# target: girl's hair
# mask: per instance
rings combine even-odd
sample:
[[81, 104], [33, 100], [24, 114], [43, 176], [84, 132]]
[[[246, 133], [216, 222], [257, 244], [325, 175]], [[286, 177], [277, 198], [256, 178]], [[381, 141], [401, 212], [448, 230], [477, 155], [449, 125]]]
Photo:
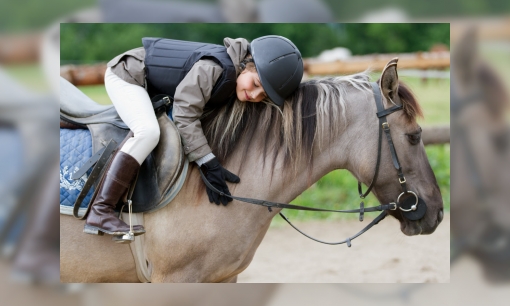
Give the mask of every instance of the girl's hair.
[[257, 70], [253, 60], [252, 55], [248, 53], [245, 57], [240, 63], [241, 71], [243, 71], [246, 69], [253, 72], [257, 72]]

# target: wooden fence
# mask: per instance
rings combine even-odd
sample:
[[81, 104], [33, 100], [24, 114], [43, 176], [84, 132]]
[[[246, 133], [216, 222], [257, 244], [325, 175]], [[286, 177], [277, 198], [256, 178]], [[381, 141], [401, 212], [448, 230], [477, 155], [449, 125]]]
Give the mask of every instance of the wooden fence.
[[426, 145], [441, 144], [450, 143], [450, 125], [438, 125], [436, 126], [427, 126], [422, 128], [422, 140], [425, 146]]
[[450, 66], [450, 53], [446, 51], [441, 52], [426, 52], [395, 54], [379, 54], [358, 56], [354, 56], [346, 60], [341, 60], [326, 62], [321, 62], [314, 59], [305, 59], [305, 72], [310, 75], [323, 75], [350, 74], [363, 71], [368, 68], [380, 72], [391, 59], [397, 57], [399, 58], [398, 65], [398, 69], [448, 69]]
[[34, 63], [38, 61], [40, 53], [40, 46], [42, 39], [41, 35], [38, 32], [18, 35], [14, 34], [10, 35], [0, 35], [0, 63], [5, 64], [19, 64]]
[[60, 71], [60, 75], [71, 83], [77, 86], [90, 85], [97, 85], [104, 84], [104, 77], [106, 69], [107, 68], [106, 63], [99, 63], [101, 64], [89, 65], [67, 65], [61, 66]]
[[[347, 60], [340, 60], [329, 62], [321, 62], [314, 59], [305, 59], [305, 72], [308, 76], [321, 75], [349, 74], [363, 71], [368, 68], [378, 71], [382, 70], [389, 60], [395, 57], [399, 57], [398, 65], [399, 69], [447, 69], [450, 65], [450, 52], [442, 51], [444, 52], [429, 52], [417, 53], [395, 54], [383, 54], [359, 56], [354, 56]], [[104, 75], [106, 68], [106, 64], [102, 63], [94, 65], [66, 65], [61, 67], [61, 76], [77, 86], [101, 84], [104, 82]]]

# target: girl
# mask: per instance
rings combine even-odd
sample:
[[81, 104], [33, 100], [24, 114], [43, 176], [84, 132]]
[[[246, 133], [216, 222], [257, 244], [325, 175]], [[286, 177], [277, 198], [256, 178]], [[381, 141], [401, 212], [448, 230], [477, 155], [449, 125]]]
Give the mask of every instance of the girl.
[[[204, 135], [199, 118], [205, 110], [222, 106], [235, 98], [241, 102], [260, 102], [266, 98], [282, 108], [285, 99], [298, 87], [303, 75], [303, 63], [300, 52], [292, 42], [284, 37], [271, 35], [258, 38], [250, 43], [244, 38], [235, 39], [224, 38], [224, 46], [212, 44], [156, 38], [142, 38], [143, 46], [119, 55], [109, 62], [105, 77], [105, 85], [107, 92], [120, 116], [134, 134], [122, 147], [114, 157], [103, 183], [98, 192], [88, 215], [84, 231], [88, 233], [100, 231], [112, 235], [121, 235], [129, 233], [129, 226], [114, 214], [115, 205], [127, 191], [141, 164], [158, 143], [160, 134], [159, 126], [150, 99], [159, 94], [165, 94], [174, 98], [173, 109], [173, 118], [182, 139], [185, 154], [190, 162], [194, 162], [204, 170], [207, 180], [215, 187], [226, 194], [230, 195], [226, 182], [236, 183], [240, 181], [239, 177], [222, 167], [212, 152]], [[227, 205], [232, 199], [220, 195], [207, 188], [207, 194], [211, 203]], [[136, 225], [133, 230], [135, 235], [144, 234], [144, 226]]]

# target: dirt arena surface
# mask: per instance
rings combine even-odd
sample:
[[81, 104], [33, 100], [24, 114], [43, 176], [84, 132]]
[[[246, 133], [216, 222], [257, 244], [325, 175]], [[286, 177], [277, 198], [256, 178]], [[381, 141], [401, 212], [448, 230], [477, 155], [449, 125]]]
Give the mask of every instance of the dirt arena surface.
[[[320, 244], [303, 236], [288, 225], [271, 227], [260, 245], [250, 266], [238, 276], [238, 282], [243, 283], [360, 283], [364, 282], [375, 283], [450, 283], [450, 215], [448, 212], [436, 231], [430, 235], [407, 237], [400, 230], [399, 221], [389, 216], [364, 234], [352, 241], [352, 247], [348, 248], [345, 244], [335, 246]], [[295, 222], [301, 230], [313, 237], [326, 241], [340, 241], [356, 233], [371, 221], [367, 219], [363, 222], [352, 220]]]

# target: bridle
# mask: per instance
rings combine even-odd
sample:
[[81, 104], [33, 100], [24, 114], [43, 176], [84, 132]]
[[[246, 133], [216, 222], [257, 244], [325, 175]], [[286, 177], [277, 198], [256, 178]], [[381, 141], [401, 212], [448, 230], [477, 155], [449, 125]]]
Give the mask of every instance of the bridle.
[[[388, 215], [388, 210], [395, 210], [400, 209], [405, 217], [410, 220], [419, 220], [426, 214], [426, 203], [415, 192], [407, 190], [406, 180], [404, 175], [391, 137], [389, 124], [386, 117], [394, 112], [402, 110], [404, 106], [398, 105], [394, 106], [388, 109], [384, 109], [380, 89], [378, 84], [374, 82], [371, 84], [377, 109], [377, 116], [379, 120], [378, 153], [374, 176], [370, 185], [365, 193], [362, 192], [361, 182], [358, 182], [358, 190], [361, 199], [364, 199], [370, 192], [377, 181], [380, 165], [382, 142], [382, 133], [384, 132], [386, 136], [391, 154], [393, 164], [397, 171], [398, 179], [402, 189], [402, 193], [397, 197], [397, 201], [372, 207], [364, 207], [364, 202], [362, 201], [359, 209], [345, 210], [334, 210], [309, 207], [267, 201], [255, 199], [232, 196], [219, 191], [206, 180], [201, 168], [199, 168], [202, 179], [208, 188], [221, 195], [236, 200], [244, 202], [263, 206], [268, 208], [269, 212], [272, 212], [272, 208], [289, 209], [325, 212], [354, 213], [359, 213], [359, 220], [363, 221], [365, 212], [383, 211], [376, 218], [360, 231], [354, 235], [338, 242], [326, 242], [312, 237], [303, 232], [290, 222], [288, 218], [283, 213], [279, 213], [282, 218], [289, 223], [292, 227], [305, 236], [315, 241], [322, 243], [331, 245], [346, 244], [351, 248], [351, 241], [359, 236], [371, 228]], [[411, 197], [407, 197], [401, 204], [400, 199], [405, 194], [410, 194], [414, 196], [415, 200]]]
[[[392, 158], [392, 163], [397, 171], [398, 181], [401, 186], [402, 192], [398, 197], [395, 205], [399, 209], [401, 210], [406, 218], [413, 221], [421, 219], [424, 215], [426, 211], [426, 204], [416, 193], [407, 189], [406, 180], [396, 152], [390, 131], [390, 127], [386, 117], [395, 112], [403, 109], [403, 105], [396, 105], [388, 109], [384, 109], [380, 89], [377, 83], [373, 82], [371, 84], [377, 109], [377, 113], [376, 114], [379, 120], [378, 154], [374, 176], [370, 185], [364, 194], [362, 190], [362, 183], [358, 181], [358, 190], [360, 198], [363, 199], [368, 195], [377, 181], [380, 165], [382, 142], [382, 133], [384, 132], [387, 140]], [[416, 200], [414, 204], [406, 200], [402, 205], [398, 206], [396, 203], [400, 203], [400, 197], [405, 194], [412, 194]], [[362, 221], [362, 216], [360, 212], [360, 221]]]

